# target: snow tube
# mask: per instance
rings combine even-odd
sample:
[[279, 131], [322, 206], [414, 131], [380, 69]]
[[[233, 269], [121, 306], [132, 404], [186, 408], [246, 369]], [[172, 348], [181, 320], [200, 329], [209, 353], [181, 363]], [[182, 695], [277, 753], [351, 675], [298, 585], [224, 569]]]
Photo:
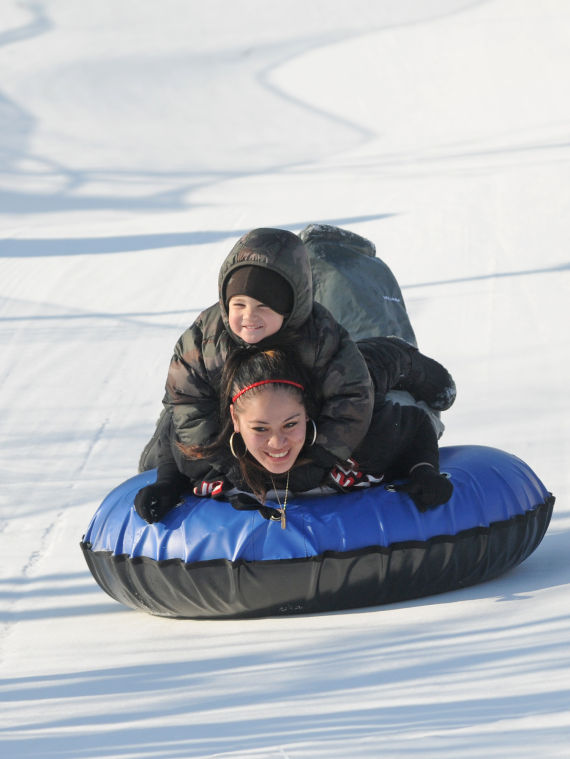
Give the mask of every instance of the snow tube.
[[447, 504], [420, 514], [407, 495], [389, 491], [379, 486], [355, 493], [296, 497], [288, 502], [286, 530], [276, 521], [267, 521], [256, 511], [235, 511], [229, 503], [189, 496], [160, 522], [150, 526], [136, 514], [132, 503], [138, 490], [155, 479], [155, 470], [132, 477], [109, 494], [94, 516], [80, 544], [90, 570], [101, 588], [119, 602], [160, 616], [198, 618], [231, 618], [320, 612], [384, 604], [444, 592], [491, 579], [522, 562], [540, 544], [550, 521], [554, 499], [528, 465], [510, 453], [484, 446], [441, 447], [441, 469], [451, 477], [455, 492]]

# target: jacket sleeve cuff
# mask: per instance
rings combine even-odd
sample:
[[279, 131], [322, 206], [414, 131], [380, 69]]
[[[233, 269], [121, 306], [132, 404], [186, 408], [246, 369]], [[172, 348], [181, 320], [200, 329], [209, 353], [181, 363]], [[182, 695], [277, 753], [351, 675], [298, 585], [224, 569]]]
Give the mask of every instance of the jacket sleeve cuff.
[[309, 457], [318, 465], [326, 469], [333, 467], [338, 462], [338, 457], [327, 450], [320, 445], [316, 444], [309, 449], [308, 452]]
[[181, 473], [174, 461], [159, 463], [157, 474], [157, 483], [165, 483], [174, 487], [177, 487], [183, 490], [190, 487], [190, 479]]

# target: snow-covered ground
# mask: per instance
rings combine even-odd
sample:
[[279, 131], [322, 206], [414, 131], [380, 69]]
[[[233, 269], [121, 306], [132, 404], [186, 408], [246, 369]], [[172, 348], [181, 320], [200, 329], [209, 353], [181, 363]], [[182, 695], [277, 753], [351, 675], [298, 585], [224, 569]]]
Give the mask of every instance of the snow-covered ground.
[[[570, 7], [566, 0], [288, 0], [282, 4], [265, 0], [3, 0], [0, 18], [0, 491], [1, 671], [0, 751], [5, 759], [184, 759], [191, 757], [274, 759], [364, 758], [517, 759], [570, 756], [570, 540], [568, 273], [570, 177]], [[553, 521], [539, 549], [514, 572], [470, 589], [386, 607], [315, 616], [222, 622], [167, 620], [126, 609], [102, 593], [88, 572], [77, 543], [104, 494], [135, 471], [138, 454], [154, 428], [172, 344], [200, 310], [215, 301], [218, 266], [239, 234], [255, 226], [281, 226], [297, 231], [313, 220], [337, 224], [369, 237], [400, 280], [421, 348], [450, 367], [460, 391], [441, 444], [480, 443], [506, 449], [527, 461], [557, 497]]]

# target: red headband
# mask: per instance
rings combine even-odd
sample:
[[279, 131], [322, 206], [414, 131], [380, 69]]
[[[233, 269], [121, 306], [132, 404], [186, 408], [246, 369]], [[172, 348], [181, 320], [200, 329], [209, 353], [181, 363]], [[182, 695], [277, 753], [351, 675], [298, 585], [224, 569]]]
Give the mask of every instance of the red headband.
[[291, 385], [298, 388], [303, 391], [304, 391], [303, 385], [293, 381], [282, 379], [269, 379], [256, 382], [247, 386], [234, 395], [232, 399], [232, 404], [243, 394], [247, 391], [253, 388], [266, 384], [274, 383]]

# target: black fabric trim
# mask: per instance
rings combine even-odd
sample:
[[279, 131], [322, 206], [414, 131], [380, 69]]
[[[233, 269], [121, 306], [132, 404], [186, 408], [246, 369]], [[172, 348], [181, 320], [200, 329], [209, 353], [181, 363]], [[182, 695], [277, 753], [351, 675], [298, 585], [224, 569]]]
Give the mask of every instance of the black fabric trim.
[[454, 590], [491, 579], [519, 564], [536, 549], [548, 528], [555, 499], [550, 493], [545, 502], [533, 510], [508, 520], [493, 523], [488, 528], [471, 528], [453, 536], [441, 535], [424, 542], [400, 542], [386, 548], [377, 546], [349, 552], [329, 552], [310, 558], [251, 562], [218, 560], [187, 564], [177, 559], [158, 561], [145, 557], [113, 556], [112, 552], [93, 552], [88, 542], [80, 544], [90, 570], [101, 588], [120, 603], [160, 616], [190, 618], [238, 618], [322, 612], [386, 604]]

